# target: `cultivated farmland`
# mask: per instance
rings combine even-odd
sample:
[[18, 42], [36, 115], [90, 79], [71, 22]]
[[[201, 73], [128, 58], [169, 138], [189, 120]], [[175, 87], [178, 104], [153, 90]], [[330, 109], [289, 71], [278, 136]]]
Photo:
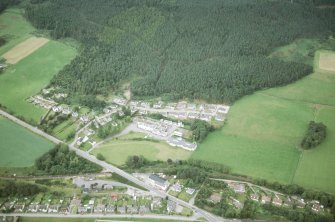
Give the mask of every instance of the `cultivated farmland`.
[[42, 38], [32, 37], [17, 45], [13, 48], [1, 56], [4, 58], [5, 58], [7, 63], [11, 64], [15, 64], [41, 47], [46, 44], [49, 40], [45, 38]]
[[130, 134], [117, 140], [113, 140], [102, 145], [98, 148], [97, 148], [92, 152], [95, 154], [101, 153], [106, 159], [106, 161], [119, 166], [124, 164], [126, 161], [128, 156], [135, 155], [142, 155], [146, 158], [150, 160], [161, 160], [165, 161], [169, 158], [173, 160], [182, 160], [190, 158], [191, 152], [187, 151], [180, 148], [174, 148], [165, 143], [166, 142], [151, 141], [143, 139], [144, 135], [142, 134]]
[[0, 150], [1, 154], [0, 163], [0, 167], [25, 167], [32, 166], [36, 158], [37, 158], [46, 152], [53, 147], [52, 143], [35, 134], [24, 128], [4, 118], [0, 117]]
[[330, 52], [320, 52], [319, 67], [320, 69], [328, 71], [335, 72], [335, 54]]
[[[296, 183], [309, 188], [335, 193], [335, 179], [333, 170], [335, 166], [334, 158], [335, 154], [335, 102], [333, 98], [335, 94], [335, 75], [328, 73], [323, 73], [319, 71], [287, 86], [265, 90], [243, 98], [237, 102], [231, 107], [227, 123], [223, 129], [212, 134], [201, 144], [192, 157], [220, 163], [230, 166], [233, 172], [285, 183]], [[304, 151], [300, 149], [299, 145], [310, 120], [323, 121], [327, 127], [327, 140], [316, 149]]]

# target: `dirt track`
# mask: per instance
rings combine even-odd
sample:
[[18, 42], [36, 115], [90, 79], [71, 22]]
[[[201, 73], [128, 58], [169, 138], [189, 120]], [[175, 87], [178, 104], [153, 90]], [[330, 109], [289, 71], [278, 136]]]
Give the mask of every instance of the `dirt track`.
[[38, 49], [48, 42], [49, 40], [45, 38], [32, 37], [20, 43], [13, 48], [9, 50], [9, 51], [2, 55], [2, 57], [6, 59], [7, 63], [11, 64], [15, 64]]

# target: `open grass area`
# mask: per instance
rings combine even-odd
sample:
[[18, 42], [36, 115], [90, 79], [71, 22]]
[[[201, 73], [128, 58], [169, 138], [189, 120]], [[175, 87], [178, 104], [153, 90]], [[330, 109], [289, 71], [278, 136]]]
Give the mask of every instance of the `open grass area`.
[[[194, 153], [191, 158], [200, 159], [221, 163], [231, 167], [233, 172], [283, 183], [296, 183], [309, 188], [335, 193], [335, 181], [334, 176], [335, 160], [335, 102], [333, 98], [335, 94], [335, 74], [318, 72], [287, 86], [264, 90], [243, 98], [234, 104], [231, 108], [226, 125], [219, 131], [210, 134]], [[299, 146], [310, 120], [314, 120], [323, 122], [328, 128], [326, 141], [315, 149], [303, 151]]]
[[93, 150], [93, 154], [101, 153], [106, 159], [106, 161], [119, 166], [123, 165], [127, 159], [128, 156], [135, 155], [142, 155], [146, 158], [150, 160], [161, 160], [165, 161], [169, 158], [173, 160], [182, 160], [187, 159], [191, 156], [191, 152], [184, 150], [180, 148], [175, 148], [170, 146], [164, 142], [160, 142], [145, 140], [138, 140], [143, 138], [143, 134], [131, 134], [120, 138], [116, 140], [116, 139], [110, 141]]
[[0, 167], [23, 167], [32, 166], [36, 158], [37, 158], [46, 152], [53, 147], [52, 143], [39, 136], [20, 126], [4, 118], [0, 117], [0, 157]]
[[22, 15], [23, 12], [19, 9], [15, 8], [12, 8], [8, 9], [4, 12], [0, 14], [0, 36], [5, 36], [7, 41], [7, 43], [1, 47], [0, 48], [0, 56], [21, 42], [28, 38], [32, 36], [32, 32], [36, 31], [35, 30], [32, 26]]
[[[27, 120], [31, 120], [36, 123], [40, 120], [41, 116], [45, 113], [45, 109], [39, 108], [28, 103], [26, 99], [37, 93], [48, 84], [52, 77], [56, 74], [68, 63], [73, 59], [76, 54], [76, 50], [72, 47], [60, 42], [54, 41], [50, 41], [34, 52], [17, 63], [8, 67], [0, 76], [0, 103], [8, 108], [8, 110], [13, 112], [18, 116], [22, 116]], [[1, 28], [0, 35], [7, 35], [10, 37], [9, 41], [4, 46], [0, 48], [0, 55], [25, 39], [31, 37], [31, 32], [35, 30], [25, 21], [18, 9], [10, 9], [0, 15], [0, 20]]]

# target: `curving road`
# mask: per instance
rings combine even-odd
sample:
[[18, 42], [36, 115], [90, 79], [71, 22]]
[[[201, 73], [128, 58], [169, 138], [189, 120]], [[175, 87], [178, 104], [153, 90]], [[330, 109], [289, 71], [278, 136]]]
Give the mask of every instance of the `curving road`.
[[[156, 195], [164, 198], [166, 197], [182, 206], [192, 209], [196, 214], [201, 216], [205, 218], [210, 222], [227, 221], [238, 221], [236, 220], [232, 220], [224, 219], [220, 217], [216, 216], [189, 203], [181, 200], [161, 190], [159, 190], [149, 185], [138, 179], [132, 175], [112, 165], [103, 161], [98, 160], [97, 158], [82, 150], [76, 148], [74, 145], [79, 133], [84, 128], [90, 123], [88, 123], [80, 130], [77, 133], [73, 142], [69, 144], [69, 148], [74, 151], [77, 155], [82, 157], [98, 165], [127, 179], [132, 182], [137, 184], [145, 188]], [[62, 143], [64, 142], [44, 132], [36, 127], [30, 125], [17, 118], [6, 112], [0, 109], [0, 114], [18, 124], [49, 140], [57, 144]]]

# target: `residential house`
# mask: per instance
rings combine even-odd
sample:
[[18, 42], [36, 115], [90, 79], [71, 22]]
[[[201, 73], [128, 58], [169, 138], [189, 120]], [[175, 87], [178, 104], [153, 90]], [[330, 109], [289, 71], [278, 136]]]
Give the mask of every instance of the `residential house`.
[[117, 206], [117, 212], [123, 214], [127, 213], [126, 212], [126, 207], [124, 206]]
[[168, 200], [167, 205], [167, 212], [170, 213], [174, 212], [176, 208], [176, 203], [172, 201]]
[[180, 184], [178, 183], [176, 183], [171, 186], [171, 190], [175, 192], [179, 192], [178, 193], [182, 191], [182, 188]]
[[105, 205], [103, 204], [99, 204], [95, 207], [94, 208], [94, 213], [100, 213], [100, 214], [104, 212], [105, 210]]
[[195, 191], [195, 189], [191, 188], [186, 188], [186, 193], [191, 194], [189, 195], [193, 195], [193, 194]]

